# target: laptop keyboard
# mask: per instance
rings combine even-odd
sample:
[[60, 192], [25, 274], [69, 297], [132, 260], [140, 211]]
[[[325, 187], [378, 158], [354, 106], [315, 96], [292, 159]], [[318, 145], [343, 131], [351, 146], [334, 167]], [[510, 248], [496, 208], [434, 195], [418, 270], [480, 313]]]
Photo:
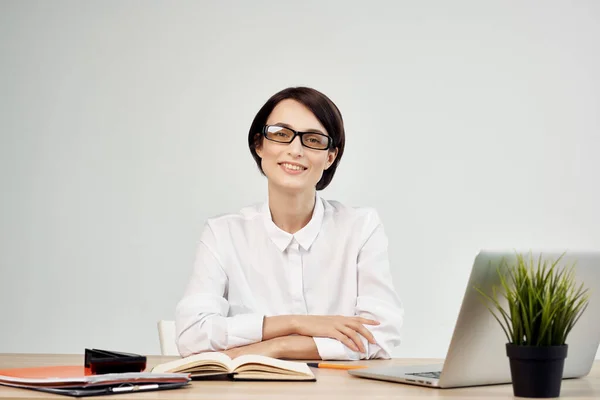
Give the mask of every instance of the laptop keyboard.
[[441, 374], [441, 371], [434, 371], [432, 372], [425, 372], [411, 373], [407, 373], [407, 375], [412, 375], [422, 377], [430, 378], [439, 379]]

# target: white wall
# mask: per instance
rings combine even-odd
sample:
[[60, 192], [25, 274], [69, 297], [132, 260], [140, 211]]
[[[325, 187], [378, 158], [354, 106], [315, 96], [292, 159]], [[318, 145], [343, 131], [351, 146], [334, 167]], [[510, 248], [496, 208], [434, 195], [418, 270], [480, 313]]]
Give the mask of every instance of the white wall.
[[394, 281], [407, 309], [403, 343], [395, 355], [406, 357], [444, 357], [473, 259], [479, 248], [600, 248], [600, 157], [600, 3], [593, 1], [511, 1], [300, 2], [16, 1], [0, 2], [0, 316], [0, 352], [82, 353], [85, 346], [158, 354], [156, 320], [170, 319], [191, 270], [196, 243], [205, 218], [264, 199], [266, 187], [246, 147], [246, 134], [255, 112], [272, 93], [291, 85], [310, 85], [328, 94], [342, 110], [347, 125], [347, 149], [334, 182], [322, 195], [352, 204], [374, 206], [380, 211], [390, 239]]

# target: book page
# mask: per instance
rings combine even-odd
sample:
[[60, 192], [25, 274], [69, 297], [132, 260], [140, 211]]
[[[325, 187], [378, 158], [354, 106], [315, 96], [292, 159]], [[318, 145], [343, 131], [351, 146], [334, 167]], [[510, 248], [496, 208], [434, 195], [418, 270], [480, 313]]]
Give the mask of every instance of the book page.
[[[302, 375], [313, 376], [312, 372], [306, 363], [284, 360], [258, 355], [243, 355], [232, 360], [231, 367], [233, 371], [240, 369], [248, 369], [243, 367], [254, 364], [255, 368], [250, 368], [253, 370], [262, 370], [266, 372], [275, 372], [278, 368], [283, 374], [286, 371], [291, 371]], [[261, 365], [267, 366], [267, 368], [261, 368]]]
[[201, 369], [200, 366], [215, 366], [226, 371], [233, 371], [231, 366], [232, 360], [226, 355], [219, 352], [208, 352], [191, 355], [187, 357], [178, 359], [157, 365], [152, 370], [153, 373], [170, 372], [188, 372], [197, 369]]

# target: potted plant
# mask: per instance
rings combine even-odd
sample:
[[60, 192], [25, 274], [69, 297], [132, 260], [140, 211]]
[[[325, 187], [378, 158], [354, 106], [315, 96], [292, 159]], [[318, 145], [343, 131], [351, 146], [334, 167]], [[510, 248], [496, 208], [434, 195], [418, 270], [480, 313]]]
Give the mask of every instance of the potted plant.
[[[517, 253], [515, 262], [509, 264], [505, 259], [497, 270], [500, 280], [500, 286], [493, 286], [491, 295], [476, 288], [492, 305], [488, 308], [502, 327], [507, 338], [506, 350], [509, 361], [514, 395], [520, 397], [560, 397], [564, 363], [568, 351], [567, 336], [587, 307], [589, 299], [588, 290], [576, 284], [574, 272], [575, 262], [570, 266], [558, 267], [564, 253], [556, 260], [544, 260], [541, 254], [535, 261], [531, 253], [526, 257]], [[507, 299], [503, 306], [498, 298], [498, 291]]]

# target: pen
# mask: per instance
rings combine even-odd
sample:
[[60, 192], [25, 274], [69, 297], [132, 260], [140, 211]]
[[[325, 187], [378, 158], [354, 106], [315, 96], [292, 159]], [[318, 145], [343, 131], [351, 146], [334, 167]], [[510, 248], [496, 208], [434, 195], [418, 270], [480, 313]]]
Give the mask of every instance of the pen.
[[149, 384], [145, 385], [140, 385], [124, 386], [111, 388], [112, 392], [118, 393], [123, 392], [125, 392], [143, 390], [158, 389], [160, 385], [156, 384]]
[[310, 367], [318, 368], [339, 369], [343, 370], [358, 369], [367, 368], [366, 366], [360, 365], [342, 364], [320, 363], [308, 363], [306, 364]]

